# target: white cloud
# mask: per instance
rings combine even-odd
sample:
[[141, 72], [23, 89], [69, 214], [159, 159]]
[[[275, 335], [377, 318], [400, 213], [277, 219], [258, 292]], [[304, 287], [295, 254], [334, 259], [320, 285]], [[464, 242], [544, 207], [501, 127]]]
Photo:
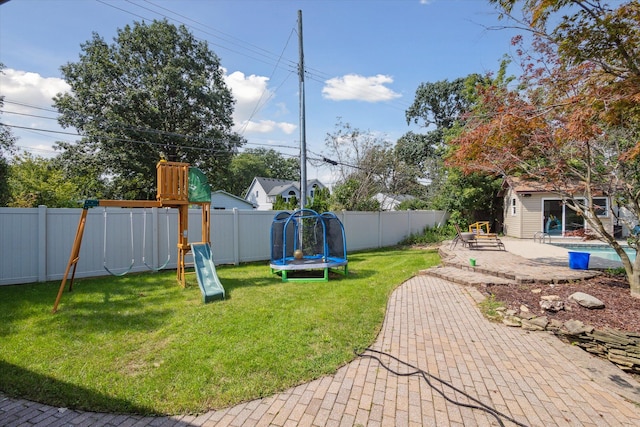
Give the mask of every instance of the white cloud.
[[[268, 77], [252, 75], [247, 76], [240, 71], [236, 71], [226, 76], [226, 84], [230, 89], [236, 102], [233, 116], [236, 130], [245, 133], [269, 133], [277, 130], [289, 135], [296, 129], [296, 125], [286, 122], [278, 122], [271, 120], [255, 119], [260, 115], [261, 111], [274, 96], [274, 94], [268, 87]], [[279, 113], [287, 112], [286, 107], [282, 104], [278, 104], [277, 107]]]
[[240, 130], [243, 130], [248, 133], [268, 133], [273, 132], [277, 130], [281, 131], [286, 134], [290, 134], [294, 132], [297, 126], [293, 124], [284, 122], [276, 122], [272, 120], [261, 120], [259, 121], [247, 121], [236, 123], [236, 127]]
[[286, 134], [292, 134], [298, 127], [297, 125], [290, 123], [283, 122], [279, 122], [278, 124], [278, 128], [283, 132]]
[[355, 74], [347, 74], [347, 75], [327, 80], [322, 91], [323, 96], [328, 99], [337, 101], [348, 100], [357, 100], [369, 102], [378, 102], [391, 100], [402, 96], [384, 85], [394, 82], [390, 76], [379, 74], [375, 76], [367, 77]]
[[53, 152], [52, 146], [55, 141], [62, 140], [67, 140], [71, 137], [49, 132], [73, 132], [73, 129], [61, 129], [56, 120], [57, 116], [52, 99], [56, 94], [70, 91], [70, 87], [63, 79], [51, 77], [44, 77], [37, 73], [5, 68], [0, 75], [0, 95], [4, 96], [4, 113], [1, 117], [2, 122], [10, 126], [12, 134], [18, 138], [17, 147], [23, 150], [32, 152], [36, 155], [52, 156]]
[[[70, 87], [63, 79], [46, 77], [36, 73], [5, 68], [0, 76], [0, 95], [5, 97], [4, 113], [0, 117], [4, 123], [16, 126], [12, 131], [19, 139], [18, 145], [27, 147], [40, 153], [50, 150], [54, 140], [65, 140], [74, 138], [61, 135], [38, 132], [37, 129], [73, 132], [73, 129], [61, 129], [55, 120], [23, 115], [25, 114], [55, 118], [57, 113], [48, 109], [54, 110], [52, 98], [59, 93], [70, 92]], [[248, 76], [241, 72], [237, 71], [226, 76], [226, 82], [236, 100], [234, 111], [235, 130], [243, 133], [266, 134], [275, 132], [290, 135], [299, 127], [294, 123], [261, 118], [260, 114], [263, 107], [273, 98], [274, 94], [268, 87], [269, 78], [252, 74]], [[283, 103], [277, 103], [272, 116], [282, 116], [289, 112]], [[35, 106], [46, 110], [36, 110], [26, 106]], [[22, 127], [33, 129], [33, 131], [20, 128]]]
[[53, 103], [52, 98], [59, 93], [70, 91], [70, 86], [63, 80], [59, 78], [48, 77], [43, 77], [39, 74], [6, 68], [0, 76], [0, 93], [5, 96], [5, 100], [10, 101], [18, 102], [45, 108], [50, 107]]

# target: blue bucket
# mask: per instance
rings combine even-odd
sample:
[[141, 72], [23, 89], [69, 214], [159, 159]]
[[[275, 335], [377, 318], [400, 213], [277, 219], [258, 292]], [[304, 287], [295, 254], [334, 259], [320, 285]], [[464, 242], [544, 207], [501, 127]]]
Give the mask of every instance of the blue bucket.
[[569, 268], [574, 269], [584, 270], [588, 270], [589, 261], [590, 253], [584, 252], [576, 252], [568, 251], [569, 261]]

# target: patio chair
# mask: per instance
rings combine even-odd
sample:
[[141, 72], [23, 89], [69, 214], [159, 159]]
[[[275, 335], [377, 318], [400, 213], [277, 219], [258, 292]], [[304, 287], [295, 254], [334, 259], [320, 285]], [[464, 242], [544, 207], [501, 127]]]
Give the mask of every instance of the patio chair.
[[490, 232], [490, 225], [489, 221], [479, 221], [469, 226], [469, 230], [473, 235], [474, 239], [472, 245], [473, 249], [495, 248], [502, 250], [506, 250], [504, 245], [499, 238], [497, 233]]
[[475, 242], [475, 237], [474, 233], [462, 232], [458, 224], [454, 224], [457, 234], [455, 238], [452, 241], [450, 245], [450, 249], [454, 249], [458, 242], [462, 242], [463, 247], [471, 247]]

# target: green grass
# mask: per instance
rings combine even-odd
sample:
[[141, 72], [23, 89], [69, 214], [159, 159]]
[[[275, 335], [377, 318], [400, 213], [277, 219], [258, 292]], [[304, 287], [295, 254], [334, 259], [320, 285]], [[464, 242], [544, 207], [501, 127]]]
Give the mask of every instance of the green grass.
[[498, 313], [498, 309], [504, 307], [505, 305], [504, 303], [495, 299], [495, 295], [491, 294], [490, 296], [486, 298], [478, 304], [480, 309], [484, 316], [491, 320], [497, 320], [501, 318]]
[[218, 274], [227, 294], [227, 300], [204, 304], [194, 275], [188, 274], [185, 290], [177, 285], [174, 271], [79, 280], [75, 280], [73, 292], [64, 292], [57, 314], [51, 313], [60, 282], [0, 287], [0, 390], [11, 396], [18, 396], [57, 406], [120, 413], [165, 414], [198, 413], [269, 395], [333, 372], [354, 358], [354, 350], [361, 350], [373, 342], [382, 324], [388, 298], [392, 290], [419, 270], [438, 264], [437, 252], [400, 248], [354, 253], [349, 256], [349, 276], [336, 275], [328, 282], [283, 282], [276, 276], [271, 276], [267, 262], [219, 267]]

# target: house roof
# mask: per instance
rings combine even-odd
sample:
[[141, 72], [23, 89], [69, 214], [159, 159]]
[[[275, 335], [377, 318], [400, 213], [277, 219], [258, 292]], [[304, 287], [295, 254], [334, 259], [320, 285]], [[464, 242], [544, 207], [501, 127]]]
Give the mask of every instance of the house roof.
[[547, 183], [542, 183], [538, 181], [531, 180], [525, 179], [518, 177], [506, 177], [504, 182], [504, 186], [509, 186], [514, 191], [518, 193], [527, 192], [554, 192], [555, 188], [551, 184]]
[[[563, 188], [548, 182], [541, 182], [534, 180], [517, 177], [506, 177], [503, 184], [503, 188], [509, 187], [517, 193], [532, 193], [539, 192], [560, 194], [563, 193], [575, 193], [584, 191], [585, 186], [584, 183], [574, 183], [564, 184]], [[602, 195], [604, 191], [600, 190], [596, 190], [595, 195]]]
[[[269, 195], [276, 195], [281, 194], [290, 187], [292, 187], [299, 191], [300, 191], [300, 183], [296, 181], [290, 180], [285, 180], [272, 178], [258, 177], [253, 178], [261, 185], [265, 192]], [[306, 181], [308, 185], [318, 184], [323, 187], [325, 186], [316, 179]]]
[[276, 187], [286, 185], [290, 185], [296, 181], [278, 179], [262, 177], [255, 177], [254, 179], [258, 182], [265, 191], [265, 192], [270, 193], [273, 188]]
[[401, 202], [415, 199], [416, 197], [410, 195], [404, 194], [395, 194], [381, 193], [377, 193], [375, 197], [377, 199], [381, 201], [385, 200], [390, 202], [393, 201]]
[[232, 198], [244, 204], [246, 204], [255, 208], [254, 204], [241, 197], [234, 195], [223, 190], [216, 190], [218, 191], [213, 191], [212, 194], [217, 194]]

